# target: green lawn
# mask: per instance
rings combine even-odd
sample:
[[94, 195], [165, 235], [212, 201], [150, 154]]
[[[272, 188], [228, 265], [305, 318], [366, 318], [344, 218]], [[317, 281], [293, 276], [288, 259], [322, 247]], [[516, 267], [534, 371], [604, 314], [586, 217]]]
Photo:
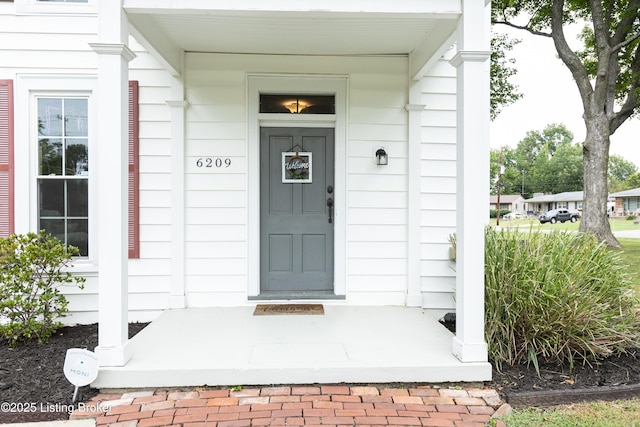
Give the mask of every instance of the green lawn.
[[622, 244], [623, 248], [620, 254], [624, 263], [628, 265], [628, 272], [632, 275], [636, 288], [637, 293], [640, 295], [640, 239], [628, 238], [619, 238], [618, 241]]
[[579, 427], [583, 426], [596, 427], [640, 427], [640, 400], [635, 399], [621, 401], [609, 402], [596, 402], [547, 408], [515, 408], [513, 414], [508, 416], [503, 419], [507, 427], [529, 427], [534, 426], [557, 427]]

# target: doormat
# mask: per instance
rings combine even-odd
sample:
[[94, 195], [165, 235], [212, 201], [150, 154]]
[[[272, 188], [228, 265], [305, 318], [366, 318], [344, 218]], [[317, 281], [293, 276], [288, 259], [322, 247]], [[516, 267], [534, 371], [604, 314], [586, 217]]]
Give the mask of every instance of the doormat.
[[258, 304], [253, 314], [254, 316], [263, 315], [324, 315], [324, 309], [322, 304]]

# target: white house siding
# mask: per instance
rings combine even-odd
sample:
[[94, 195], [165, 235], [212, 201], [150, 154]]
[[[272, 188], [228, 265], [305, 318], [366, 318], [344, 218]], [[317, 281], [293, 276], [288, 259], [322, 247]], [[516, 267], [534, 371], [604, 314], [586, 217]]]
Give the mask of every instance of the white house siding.
[[[246, 303], [249, 286], [249, 175], [258, 172], [248, 170], [247, 80], [250, 75], [290, 75], [339, 76], [347, 79], [346, 188], [338, 189], [346, 192], [344, 277], [338, 279], [345, 283], [348, 304], [404, 304], [407, 290], [408, 178], [407, 174], [408, 100], [408, 61], [406, 57], [322, 57], [229, 55], [190, 53], [186, 55], [185, 94], [190, 106], [186, 111], [185, 166], [185, 285], [187, 306], [226, 306]], [[172, 191], [172, 174], [170, 109], [165, 102], [172, 99], [169, 74], [132, 39], [130, 46], [137, 56], [130, 64], [130, 79], [139, 81], [140, 147], [140, 258], [129, 261], [129, 308], [131, 321], [151, 320], [167, 307], [171, 278]], [[441, 310], [453, 309], [454, 272], [449, 257], [448, 236], [455, 231], [455, 73], [447, 61], [440, 61], [423, 81], [423, 122], [421, 144], [421, 285], [424, 307]], [[88, 44], [97, 41], [97, 21], [94, 16], [14, 15], [13, 4], [1, 2], [0, 7], [0, 78], [16, 81], [16, 104], [28, 105], [20, 86], [20, 76], [33, 75], [50, 76], [96, 75], [97, 55]], [[29, 193], [33, 160], [28, 138], [29, 114], [16, 111], [16, 232], [25, 232], [35, 227], [37, 214], [33, 208], [35, 195]], [[74, 270], [88, 278], [85, 290], [68, 290], [71, 314], [67, 323], [97, 322], [97, 264], [77, 262]], [[196, 162], [200, 159], [230, 159], [230, 168], [198, 168]], [[389, 154], [389, 166], [376, 166], [372, 154], [382, 146]]]
[[15, 4], [11, 2], [0, 2], [0, 78], [15, 79], [16, 73], [57, 73], [80, 74], [95, 72], [97, 57], [87, 43], [96, 42], [96, 31], [97, 19], [91, 16], [25, 15], [15, 16]]
[[[187, 112], [186, 135], [186, 276], [187, 304], [191, 306], [209, 306], [243, 304], [247, 301], [249, 252], [247, 188], [250, 173], [258, 173], [247, 169], [247, 80], [249, 75], [259, 73], [298, 75], [323, 74], [348, 77], [347, 182], [347, 244], [346, 277], [348, 302], [356, 304], [403, 304], [406, 290], [406, 132], [407, 114], [403, 107], [407, 103], [406, 87], [407, 59], [398, 57], [382, 58], [340, 58], [253, 56], [243, 55], [186, 54], [186, 98], [191, 104]], [[198, 158], [230, 159], [233, 165], [228, 168], [196, 168]], [[390, 166], [380, 167], [373, 163], [373, 152], [383, 145], [390, 155]]]
[[[170, 114], [166, 101], [170, 99], [169, 76], [154, 59], [139, 46], [134, 39], [130, 38], [129, 46], [137, 56], [130, 64], [129, 79], [139, 81], [139, 214], [140, 258], [129, 260], [129, 299], [129, 321], [148, 321], [153, 319], [168, 307], [168, 291], [170, 287], [171, 199]], [[72, 315], [66, 319], [67, 323], [90, 323], [97, 322], [97, 270], [95, 266], [88, 275], [79, 264], [76, 268], [79, 273], [88, 277], [86, 289], [69, 291], [69, 308]]]
[[[35, 142], [30, 140], [31, 134], [29, 130], [32, 124], [28, 109], [29, 101], [22, 78], [28, 76], [44, 76], [66, 76], [95, 74], [97, 58], [88, 43], [96, 41], [96, 18], [88, 16], [66, 16], [62, 18], [55, 15], [15, 16], [15, 3], [0, 3], [0, 79], [9, 79], [14, 81], [15, 134], [14, 149], [15, 185], [15, 233], [24, 233], [34, 230], [37, 224], [37, 212], [30, 207], [37, 196], [29, 190], [35, 185], [33, 173]], [[82, 265], [75, 268], [88, 278], [85, 290], [65, 289], [70, 302], [69, 307], [74, 315], [67, 319], [70, 323], [96, 321], [95, 311], [97, 307], [97, 276], [94, 268]], [[45, 85], [35, 90], [45, 90], [50, 89]]]
[[[247, 170], [246, 115], [246, 81], [245, 72], [228, 58], [214, 55], [188, 54], [186, 58], [186, 99], [191, 103], [186, 115], [185, 246], [185, 283], [188, 306], [213, 306], [243, 304], [247, 298]], [[213, 167], [197, 167], [198, 159], [212, 159]], [[215, 167], [216, 159], [221, 159], [222, 165], [228, 159], [232, 165], [228, 167]]]
[[[17, 3], [0, 2], [0, 79], [14, 80], [15, 121], [15, 155], [16, 233], [35, 230], [37, 223], [36, 194], [29, 190], [36, 187], [33, 172], [35, 144], [29, 131], [32, 119], [28, 110], [28, 90], [45, 91], [51, 89], [50, 83], [58, 80], [72, 82], [77, 75], [96, 76], [97, 55], [88, 44], [97, 41], [97, 17], [92, 15], [64, 15], [45, 13], [36, 15], [14, 14]], [[149, 320], [166, 308], [169, 283], [170, 190], [169, 143], [169, 112], [165, 101], [169, 98], [167, 73], [132, 39], [130, 47], [139, 55], [131, 63], [130, 80], [140, 80], [140, 238], [141, 242], [140, 259], [129, 261], [130, 320]], [[87, 277], [85, 289], [63, 289], [69, 300], [70, 316], [64, 319], [67, 324], [97, 322], [97, 265], [94, 261], [76, 260], [73, 272]], [[56, 94], [64, 94], [64, 82], [54, 86], [62, 88]], [[97, 161], [94, 157], [91, 161], [95, 168]]]
[[130, 36], [129, 46], [137, 55], [130, 63], [129, 80], [139, 81], [139, 216], [140, 258], [129, 260], [129, 321], [144, 321], [153, 319], [168, 307], [168, 294], [171, 284], [171, 196], [172, 192], [171, 177], [171, 134], [170, 109], [166, 102], [171, 99], [170, 90], [170, 75]]
[[443, 57], [429, 72], [423, 80], [422, 91], [422, 103], [426, 106], [422, 121], [421, 156], [421, 222], [420, 226], [421, 250], [421, 289], [423, 297], [423, 306], [440, 314], [455, 310], [454, 292], [455, 288], [455, 265], [450, 259], [449, 250], [450, 246], [449, 237], [456, 231], [456, 85], [455, 68], [449, 64], [447, 59]]
[[[348, 145], [347, 242], [347, 297], [350, 302], [365, 304], [404, 304], [406, 296], [407, 272], [407, 134], [408, 113], [403, 107], [408, 103], [407, 74], [407, 60], [402, 58], [384, 60], [384, 69], [369, 59], [370, 67], [349, 73]], [[382, 146], [389, 154], [389, 163], [386, 167], [373, 164], [373, 153]]]

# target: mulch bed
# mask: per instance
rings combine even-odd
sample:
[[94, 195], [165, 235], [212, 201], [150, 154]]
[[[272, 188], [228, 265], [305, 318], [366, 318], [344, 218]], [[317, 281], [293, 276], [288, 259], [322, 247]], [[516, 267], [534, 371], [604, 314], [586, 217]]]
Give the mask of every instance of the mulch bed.
[[577, 361], [572, 370], [569, 365], [559, 366], [555, 364], [541, 364], [539, 377], [533, 366], [524, 365], [508, 366], [503, 366], [501, 372], [494, 369], [492, 382], [487, 385], [498, 390], [505, 400], [515, 406], [540, 406], [575, 403], [581, 401], [626, 399], [640, 396], [640, 348], [628, 349], [628, 353], [599, 360], [582, 363]]
[[[86, 348], [92, 351], [97, 344], [97, 324], [61, 328], [50, 340], [48, 344], [40, 345], [33, 343], [10, 349], [6, 341], [0, 340], [0, 403], [9, 403], [16, 410], [22, 408], [26, 410], [12, 412], [0, 409], [0, 423], [61, 420], [68, 419], [68, 412], [56, 410], [56, 407], [71, 405], [74, 388], [65, 378], [62, 369], [67, 348]], [[506, 366], [499, 372], [494, 369], [492, 380], [484, 385], [497, 389], [505, 400], [514, 405], [544, 405], [566, 403], [573, 401], [633, 397], [640, 395], [640, 349], [634, 349], [627, 354], [585, 364], [577, 364], [571, 373], [568, 366], [541, 365], [539, 377], [533, 367], [524, 365]], [[77, 401], [87, 401], [98, 391], [84, 386], [79, 393]], [[129, 325], [130, 337], [141, 330], [146, 324], [137, 323]]]
[[[0, 339], [0, 406], [0, 423], [47, 421], [68, 419], [68, 410], [73, 400], [74, 386], [64, 377], [63, 368], [67, 348], [81, 348], [93, 351], [98, 343], [97, 324], [61, 328], [51, 338], [47, 344], [30, 343], [13, 348], [9, 348], [8, 342]], [[99, 392], [87, 386], [80, 388], [76, 401], [80, 402], [88, 400]], [[148, 324], [144, 323], [131, 323], [129, 327], [129, 337], [133, 336]]]
[[[543, 363], [539, 364], [539, 375], [532, 364], [521, 364], [512, 366], [504, 365], [498, 371], [494, 365], [491, 382], [485, 382], [486, 386], [496, 389], [504, 400], [514, 406], [547, 406], [597, 400], [613, 400], [640, 397], [640, 348], [628, 349], [627, 353], [589, 362], [575, 361], [574, 366]], [[440, 320], [441, 324], [455, 334], [455, 314], [449, 313]]]

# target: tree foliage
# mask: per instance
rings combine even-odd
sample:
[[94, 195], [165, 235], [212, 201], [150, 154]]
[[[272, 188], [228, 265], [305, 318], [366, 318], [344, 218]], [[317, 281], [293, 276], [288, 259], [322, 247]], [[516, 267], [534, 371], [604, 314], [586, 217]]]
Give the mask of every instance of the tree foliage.
[[636, 188], [640, 187], [640, 171], [638, 171], [631, 175], [627, 180], [627, 189]]
[[[492, 150], [490, 158], [491, 164], [491, 176], [495, 178], [491, 184], [492, 194], [497, 194], [498, 186], [497, 178], [501, 163], [504, 168], [502, 176], [502, 194], [520, 194], [527, 198], [532, 197], [534, 193], [544, 193], [549, 194], [573, 191], [582, 191], [584, 184], [582, 145], [573, 142], [573, 134], [562, 124], [550, 124], [541, 131], [537, 130], [528, 131], [515, 148], [506, 147], [501, 150]], [[638, 169], [636, 165], [620, 156], [614, 155], [609, 158], [609, 193], [638, 187], [631, 178]], [[499, 162], [502, 155], [502, 163]]]
[[502, 34], [493, 34], [491, 40], [492, 54], [491, 52], [490, 83], [490, 88], [491, 92], [490, 101], [490, 116], [492, 121], [496, 118], [503, 108], [515, 102], [522, 97], [522, 93], [518, 92], [518, 87], [512, 83], [510, 79], [518, 73], [515, 67], [515, 60], [506, 56], [520, 40], [510, 38], [506, 35]]
[[630, 177], [635, 174], [638, 170], [637, 166], [633, 163], [624, 159], [622, 156], [616, 155], [611, 155], [609, 159], [609, 192], [616, 192], [638, 187], [633, 185], [630, 181]]
[[[580, 94], [586, 131], [583, 147], [584, 190], [585, 198], [580, 229], [613, 246], [620, 246], [611, 232], [606, 213], [610, 136], [630, 117], [636, 113], [640, 105], [640, 0], [514, 0], [494, 0], [492, 4], [492, 20], [494, 24], [502, 24], [528, 31], [532, 34], [552, 38], [558, 56], [571, 72]], [[574, 23], [586, 23], [582, 36], [582, 50], [571, 49], [565, 34], [565, 26]]]

